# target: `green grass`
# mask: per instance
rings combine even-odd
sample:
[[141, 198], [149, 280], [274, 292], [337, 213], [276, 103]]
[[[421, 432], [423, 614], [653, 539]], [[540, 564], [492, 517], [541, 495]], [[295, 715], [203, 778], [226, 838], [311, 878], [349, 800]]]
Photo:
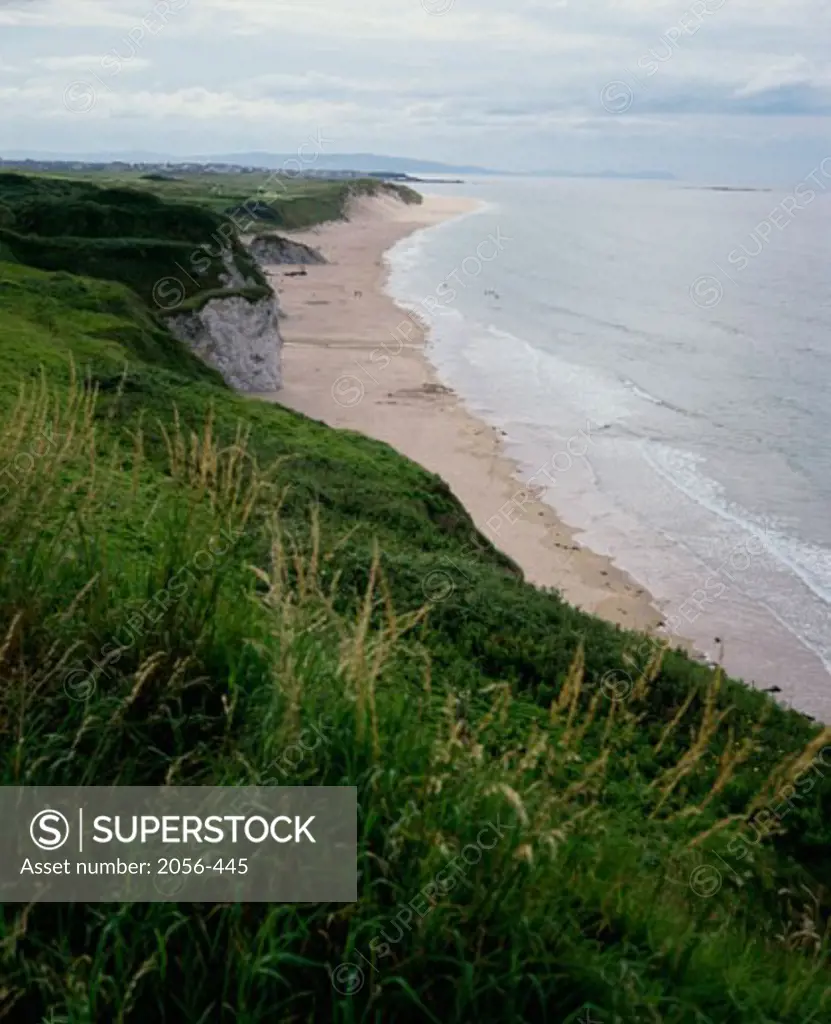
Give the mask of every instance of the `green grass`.
[[187, 203], [168, 203], [153, 194], [119, 187], [99, 188], [84, 181], [31, 177], [10, 173], [0, 175], [0, 202], [7, 211], [5, 227], [0, 227], [0, 247], [16, 262], [48, 271], [63, 271], [120, 282], [133, 289], [147, 305], [161, 312], [197, 299], [201, 293], [256, 288], [271, 292], [261, 271], [240, 243], [232, 224], [223, 216]]
[[345, 216], [351, 196], [391, 194], [410, 202], [421, 202], [420, 195], [405, 187], [365, 179], [349, 182], [304, 182], [259, 173], [255, 175], [189, 176], [177, 182], [146, 180], [137, 174], [114, 177], [99, 175], [29, 176], [10, 172], [0, 173], [0, 257], [47, 271], [64, 271], [121, 282], [136, 291], [148, 305], [163, 313], [196, 309], [222, 291], [259, 297], [272, 292], [260, 268], [238, 240], [238, 231], [255, 231], [265, 226], [292, 229]]
[[[525, 583], [515, 566], [482, 538], [443, 482], [381, 444], [234, 394], [171, 337], [136, 287], [0, 261], [0, 768], [4, 784], [294, 784], [359, 787], [359, 902], [348, 906], [164, 904], [5, 906], [0, 919], [0, 1020], [215, 1022], [454, 1022], [573, 1021], [763, 1024], [829, 1021], [828, 890], [828, 735], [804, 717], [646, 637], [612, 627]], [[762, 837], [758, 812], [779, 804], [791, 776], [799, 780], [778, 829]], [[313, 727], [325, 737], [298, 759], [285, 752]], [[223, 535], [234, 540], [198, 573], [192, 566]], [[169, 582], [184, 571], [189, 585], [174, 595]]]
[[[282, 175], [277, 172], [258, 171], [235, 174], [218, 174], [202, 173], [176, 174], [175, 180], [152, 178], [139, 171], [124, 171], [114, 174], [103, 171], [86, 171], [37, 176], [38, 188], [46, 181], [59, 194], [66, 194], [64, 190], [81, 190], [83, 195], [95, 195], [95, 190], [103, 188], [121, 194], [128, 190], [137, 194], [148, 193], [174, 206], [185, 204], [196, 207], [202, 216], [210, 212], [221, 217], [235, 213], [235, 222], [240, 231], [279, 226], [285, 229], [301, 229], [324, 221], [344, 218], [350, 196], [387, 194], [395, 195], [410, 203], [421, 203], [421, 195], [406, 186], [369, 178], [348, 180], [311, 180]], [[25, 174], [0, 174], [0, 180], [9, 177], [33, 180]], [[3, 188], [0, 184], [0, 204], [3, 200]], [[258, 203], [262, 216], [255, 216]], [[0, 227], [4, 226], [0, 207]], [[169, 231], [164, 237], [172, 237]]]

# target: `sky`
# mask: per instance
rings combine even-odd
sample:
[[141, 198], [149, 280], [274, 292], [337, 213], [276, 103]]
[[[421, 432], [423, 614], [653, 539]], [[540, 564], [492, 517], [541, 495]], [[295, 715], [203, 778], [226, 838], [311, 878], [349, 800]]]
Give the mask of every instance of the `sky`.
[[0, 0], [0, 155], [35, 153], [149, 152], [176, 156], [262, 151], [299, 154], [312, 167], [315, 152], [371, 152], [516, 170], [556, 169], [574, 172], [666, 170], [687, 181], [781, 185], [799, 181], [831, 153], [831, 6], [827, 0], [400, 0]]

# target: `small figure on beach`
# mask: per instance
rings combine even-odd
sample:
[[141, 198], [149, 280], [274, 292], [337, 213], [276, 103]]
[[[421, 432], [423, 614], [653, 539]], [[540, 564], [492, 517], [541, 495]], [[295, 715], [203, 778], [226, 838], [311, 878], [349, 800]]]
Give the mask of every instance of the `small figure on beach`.
[[362, 298], [362, 291], [358, 290], [354, 290], [354, 297], [358, 299]]

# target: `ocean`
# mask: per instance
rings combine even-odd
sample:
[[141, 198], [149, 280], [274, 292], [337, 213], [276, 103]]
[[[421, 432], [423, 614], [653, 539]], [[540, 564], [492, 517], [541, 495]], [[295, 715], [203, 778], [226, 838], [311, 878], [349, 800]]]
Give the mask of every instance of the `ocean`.
[[[389, 253], [391, 293], [429, 322], [428, 355], [444, 383], [458, 393], [470, 410], [504, 432], [505, 451], [519, 466], [518, 480], [541, 486], [545, 499], [577, 533], [577, 541], [607, 555], [653, 594], [672, 634], [690, 639], [704, 655], [759, 688], [778, 687], [777, 699], [831, 723], [831, 293], [826, 276], [831, 248], [831, 179], [816, 173], [805, 183], [762, 191], [723, 191], [663, 182], [561, 179], [486, 179], [425, 190], [480, 198], [482, 209], [406, 238]], [[570, 445], [582, 430], [590, 442]]]

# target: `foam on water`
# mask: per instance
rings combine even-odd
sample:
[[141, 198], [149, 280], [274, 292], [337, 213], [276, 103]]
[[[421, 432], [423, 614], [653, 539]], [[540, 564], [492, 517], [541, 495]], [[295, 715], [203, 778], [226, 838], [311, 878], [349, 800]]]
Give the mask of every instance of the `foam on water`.
[[694, 502], [725, 521], [734, 524], [744, 533], [755, 538], [776, 562], [794, 574], [823, 602], [831, 605], [831, 551], [818, 545], [806, 542], [782, 532], [772, 522], [761, 519], [742, 507], [726, 500], [723, 485], [699, 472], [699, 466], [706, 461], [703, 457], [647, 442], [643, 444], [643, 454], [647, 463]]
[[519, 335], [491, 324], [478, 323], [464, 317], [458, 310], [450, 309], [445, 313], [430, 317], [431, 331], [428, 351], [432, 362], [447, 375], [448, 381], [473, 408], [492, 410], [515, 425], [542, 426], [568, 434], [575, 424], [583, 425], [588, 416], [599, 430], [623, 424], [633, 409], [632, 396], [612, 378], [541, 349]]
[[[726, 638], [743, 674], [784, 686], [792, 663], [803, 674], [792, 683], [793, 702], [831, 722], [831, 678], [787, 648], [796, 639], [831, 671], [831, 523], [827, 514], [831, 427], [821, 389], [831, 370], [831, 317], [822, 305], [823, 286], [802, 290], [804, 303], [816, 302], [791, 319], [772, 286], [744, 278], [752, 298], [727, 290], [717, 310], [701, 310], [689, 299], [689, 285], [706, 268], [708, 219], [724, 235], [724, 209], [705, 193], [681, 198], [665, 186], [627, 191], [625, 187], [550, 183], [523, 188], [512, 181], [489, 210], [416, 233], [389, 253], [391, 294], [429, 322], [428, 353], [440, 376], [476, 413], [504, 431], [508, 453], [518, 461], [524, 479], [562, 447], [563, 440], [590, 424], [592, 443], [587, 458], [545, 496], [590, 545], [609, 554], [670, 604], [683, 602], [714, 561], [740, 546], [754, 547], [753, 561], [706, 623], [696, 624], [704, 648], [716, 632]], [[488, 232], [499, 229], [514, 241], [500, 257], [463, 285], [451, 306], [423, 303]], [[660, 211], [656, 236], [673, 242], [670, 248], [641, 244], [650, 233], [645, 220], [634, 233], [629, 208], [634, 196], [646, 218], [652, 202]], [[793, 273], [804, 276], [815, 263], [791, 271], [796, 256], [777, 262], [772, 252], [777, 289]], [[613, 273], [606, 264], [608, 246], [617, 249]], [[815, 228], [821, 238], [831, 227], [831, 219]]]

